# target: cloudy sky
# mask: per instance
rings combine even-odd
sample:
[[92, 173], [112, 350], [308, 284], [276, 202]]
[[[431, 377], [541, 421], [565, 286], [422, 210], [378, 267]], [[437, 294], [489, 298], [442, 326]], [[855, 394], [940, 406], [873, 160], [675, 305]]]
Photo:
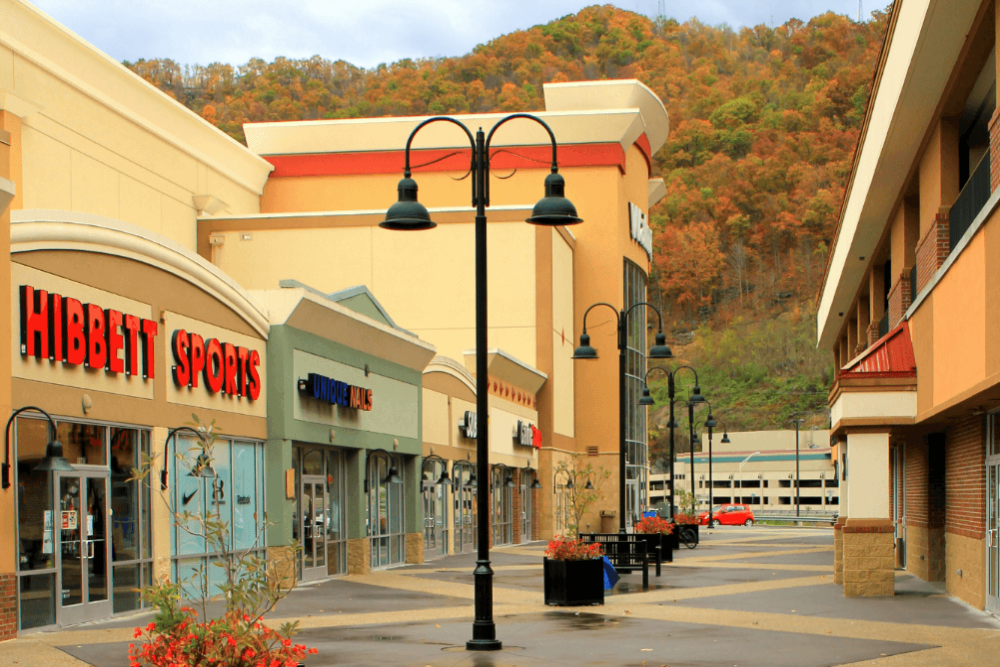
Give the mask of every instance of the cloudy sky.
[[[277, 0], [33, 0], [35, 6], [119, 61], [159, 57], [170, 58], [182, 64], [244, 63], [253, 56], [270, 60], [275, 57], [306, 58], [317, 54], [333, 60], [342, 59], [365, 68], [405, 58], [461, 55], [499, 35], [545, 23], [595, 3], [584, 0]], [[664, 0], [666, 16], [683, 21], [694, 16], [710, 25], [751, 26], [762, 23], [778, 25], [793, 17], [805, 20], [829, 10], [858, 18], [859, 0]], [[659, 0], [618, 0], [617, 6], [652, 16], [657, 14]], [[890, 0], [863, 0], [865, 19], [871, 10], [884, 8]]]

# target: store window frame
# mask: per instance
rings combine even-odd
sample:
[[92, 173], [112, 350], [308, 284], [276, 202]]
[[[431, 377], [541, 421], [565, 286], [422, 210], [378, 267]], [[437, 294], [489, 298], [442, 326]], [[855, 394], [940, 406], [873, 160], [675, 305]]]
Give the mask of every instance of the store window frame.
[[[303, 487], [305, 456], [315, 451], [322, 454], [324, 468], [322, 474], [326, 479], [326, 510], [329, 514], [329, 521], [326, 525], [325, 546], [326, 579], [347, 574], [347, 552], [348, 548], [346, 494], [346, 451], [338, 448], [297, 441], [293, 443], [292, 453], [295, 475], [296, 493], [293, 526], [293, 540], [299, 540], [302, 527], [302, 519], [298, 513]], [[308, 580], [303, 578], [306, 561], [305, 554], [303, 550], [297, 557], [300, 580]], [[329, 530], [334, 522], [339, 523], [334, 531]], [[330, 539], [331, 532], [339, 537]]]
[[[212, 446], [213, 454], [218, 453], [220, 447], [226, 447], [228, 460], [223, 468], [217, 455], [213, 456], [213, 466], [216, 471], [226, 470], [228, 478], [200, 478], [199, 482], [205, 485], [196, 496], [202, 508], [206, 507], [209, 495], [215, 496], [217, 482], [221, 480], [223, 492], [227, 498], [230, 526], [229, 536], [231, 549], [235, 539], [235, 516], [234, 509], [238, 503], [235, 493], [233, 455], [236, 445], [251, 446], [254, 450], [254, 470], [255, 490], [258, 499], [254, 532], [257, 547], [231, 550], [241, 558], [251, 554], [266, 558], [267, 542], [267, 532], [265, 514], [267, 503], [265, 477], [265, 441], [247, 438], [222, 436], [216, 439]], [[179, 553], [184, 530], [170, 515], [170, 564], [171, 580], [185, 584], [192, 578], [181, 570], [199, 561], [198, 567], [205, 576], [221, 575], [221, 569], [212, 567], [212, 562], [217, 558], [217, 554], [206, 551]], [[179, 435], [172, 439], [169, 451], [170, 462], [169, 507], [172, 512], [178, 512], [177, 503], [180, 499], [182, 486], [178, 482], [179, 476], [187, 476], [187, 469], [182, 467], [176, 453], [181, 442], [188, 446], [187, 452], [199, 447], [192, 438]], [[213, 595], [219, 592], [216, 588], [208, 587], [209, 594]], [[189, 599], [201, 599], [199, 594]]]
[[[105, 502], [110, 505], [105, 507], [111, 518], [111, 528], [107, 538], [113, 542], [108, 548], [108, 567], [111, 573], [108, 582], [108, 598], [113, 612], [107, 618], [138, 613], [148, 608], [141, 594], [137, 594], [137, 607], [115, 611], [116, 595], [116, 573], [129, 568], [137, 568], [138, 574], [135, 589], [141, 589], [152, 584], [154, 561], [153, 555], [155, 539], [152, 528], [152, 496], [148, 480], [131, 482], [139, 489], [136, 495], [137, 558], [116, 561], [113, 543], [116, 519], [114, 513], [115, 469], [111, 466], [115, 437], [111, 433], [116, 430], [120, 433], [134, 432], [138, 434], [137, 454], [129, 468], [128, 477], [132, 467], [139, 467], [151, 454], [152, 426], [99, 420], [89, 420], [53, 415], [59, 436], [64, 426], [83, 426], [103, 430], [101, 464], [89, 464], [70, 463], [77, 472], [107, 477], [110, 496]], [[21, 497], [16, 498], [14, 512], [14, 541], [18, 546], [15, 573], [16, 580], [15, 591], [19, 632], [32, 632], [60, 626], [59, 611], [61, 606], [55, 594], [63, 589], [61, 560], [54, 551], [59, 542], [56, 538], [56, 492], [50, 479], [47, 492], [50, 516], [49, 543], [53, 550], [52, 567], [22, 570], [21, 543]], [[51, 624], [23, 627], [24, 616], [22, 612], [23, 579], [43, 576], [52, 576]], [[20, 494], [20, 468], [18, 456], [21, 437], [20, 426], [28, 422], [44, 424], [48, 434], [47, 420], [34, 415], [24, 414], [17, 416], [11, 426], [13, 468], [13, 488]], [[45, 529], [43, 525], [41, 543], [45, 543]], [[64, 441], [64, 450], [70, 451]], [[119, 462], [119, 468], [126, 464]]]
[[[392, 466], [402, 478], [402, 456], [379, 450], [370, 450], [367, 455], [365, 485], [367, 507], [366, 524], [366, 536], [370, 542], [370, 566], [372, 570], [389, 568], [405, 564], [405, 481], [394, 483], [385, 481]], [[383, 488], [385, 501], [384, 509], [381, 502], [373, 503], [373, 498], [383, 498]], [[377, 533], [373, 532], [374, 525], [381, 527]], [[397, 531], [393, 530], [394, 525], [398, 527]]]
[[645, 409], [639, 404], [647, 366], [646, 351], [647, 321], [646, 310], [642, 308], [630, 311], [633, 306], [646, 300], [647, 275], [637, 264], [625, 258], [623, 272], [624, 296], [624, 311], [632, 313], [626, 322], [626, 484], [634, 489], [629, 498], [635, 500], [631, 507], [627, 507], [626, 524], [629, 530], [641, 516], [644, 508], [648, 506], [648, 432]]

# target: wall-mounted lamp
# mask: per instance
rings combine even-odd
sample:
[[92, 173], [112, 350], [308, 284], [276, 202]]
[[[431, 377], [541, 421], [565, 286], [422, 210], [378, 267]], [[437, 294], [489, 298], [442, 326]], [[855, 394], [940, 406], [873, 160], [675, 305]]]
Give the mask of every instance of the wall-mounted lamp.
[[35, 411], [45, 416], [49, 423], [50, 438], [46, 446], [45, 458], [32, 470], [43, 472], [53, 472], [57, 471], [68, 472], [75, 470], [64, 457], [62, 444], [58, 441], [56, 424], [51, 416], [42, 409], [32, 406], [25, 406], [15, 411], [8, 420], [5, 431], [5, 452], [6, 460], [0, 466], [0, 486], [5, 489], [11, 487], [10, 472], [10, 429], [15, 418], [20, 414], [27, 411]]

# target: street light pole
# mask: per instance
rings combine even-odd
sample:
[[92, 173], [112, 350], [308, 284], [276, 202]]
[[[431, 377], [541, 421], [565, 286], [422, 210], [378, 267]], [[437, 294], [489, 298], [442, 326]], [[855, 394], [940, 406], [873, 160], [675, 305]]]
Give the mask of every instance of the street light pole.
[[694, 430], [693, 426], [694, 414], [694, 403], [688, 401], [689, 433], [690, 463], [691, 485], [692, 492], [693, 512], [697, 517], [697, 500], [695, 482], [694, 459]]
[[490, 502], [488, 361], [487, 352], [487, 222], [485, 210], [489, 205], [489, 150], [493, 136], [499, 127], [512, 119], [523, 118], [539, 123], [547, 131], [552, 147], [551, 170], [544, 183], [545, 196], [533, 207], [532, 215], [525, 222], [545, 226], [565, 226], [582, 222], [571, 202], [564, 197], [565, 181], [558, 173], [557, 146], [553, 132], [543, 120], [531, 114], [517, 113], [505, 117], [496, 122], [487, 137], [481, 127], [474, 136], [465, 125], [450, 116], [436, 116], [423, 121], [410, 133], [404, 153], [404, 176], [398, 184], [398, 200], [388, 211], [380, 227], [393, 230], [414, 231], [431, 229], [436, 226], [425, 207], [417, 199], [417, 183], [411, 178], [410, 151], [414, 136], [428, 124], [441, 121], [455, 124], [463, 130], [470, 142], [472, 202], [476, 209], [475, 223], [476, 347], [477, 433], [477, 471], [479, 482], [477, 487], [478, 543], [477, 564], [475, 570], [475, 617], [472, 640], [466, 643], [467, 650], [485, 651], [500, 650], [503, 644], [497, 639], [492, 606], [492, 572], [489, 556], [489, 532]]
[[670, 487], [669, 498], [670, 518], [673, 519], [674, 509], [674, 494], [675, 480], [674, 475], [675, 449], [674, 430], [677, 426], [675, 419], [674, 407], [675, 385], [675, 375], [682, 369], [690, 370], [695, 376], [695, 385], [688, 402], [693, 404], [706, 401], [700, 389], [697, 373], [691, 366], [682, 366], [670, 371], [661, 367], [650, 368], [643, 377], [643, 392], [638, 404], [644, 406], [652, 406], [656, 404], [651, 396], [648, 385], [647, 378], [655, 371], [660, 371], [666, 375], [668, 382], [668, 399], [670, 411]]
[[672, 352], [666, 344], [665, 336], [662, 331], [662, 317], [659, 310], [649, 302], [640, 302], [620, 311], [608, 303], [600, 302], [589, 306], [583, 316], [583, 331], [580, 337], [580, 345], [574, 352], [573, 359], [597, 359], [597, 350], [590, 345], [590, 337], [587, 333], [586, 323], [589, 312], [600, 305], [609, 308], [615, 313], [617, 320], [617, 340], [619, 355], [619, 532], [623, 534], [627, 532], [626, 503], [627, 433], [626, 429], [627, 415], [626, 358], [627, 350], [627, 328], [628, 316], [637, 308], [644, 306], [653, 310], [658, 317], [659, 327], [655, 342], [648, 355], [649, 359], [672, 359]]
[[799, 444], [799, 426], [802, 420], [800, 419], [795, 419], [796, 431], [796, 454], [795, 458], [796, 466], [796, 475], [795, 479], [796, 493], [796, 516], [800, 517], [800, 467]]

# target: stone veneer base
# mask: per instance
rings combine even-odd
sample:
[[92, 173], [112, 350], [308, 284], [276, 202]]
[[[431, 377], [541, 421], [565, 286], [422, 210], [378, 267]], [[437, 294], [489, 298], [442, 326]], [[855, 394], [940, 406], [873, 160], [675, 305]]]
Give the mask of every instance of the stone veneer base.
[[362, 575], [371, 573], [371, 547], [370, 538], [365, 537], [363, 538], [356, 538], [347, 540], [348, 555], [348, 574], [353, 575]]
[[839, 517], [834, 527], [834, 583], [838, 585], [843, 585], [843, 534], [842, 530], [847, 517]]
[[843, 584], [845, 597], [894, 596], [895, 568], [894, 543], [894, 529], [891, 519], [858, 519], [848, 518], [842, 529], [843, 538]]
[[422, 531], [415, 533], [409, 533], [405, 535], [405, 564], [422, 564], [424, 561], [424, 544], [423, 539], [424, 537]]

